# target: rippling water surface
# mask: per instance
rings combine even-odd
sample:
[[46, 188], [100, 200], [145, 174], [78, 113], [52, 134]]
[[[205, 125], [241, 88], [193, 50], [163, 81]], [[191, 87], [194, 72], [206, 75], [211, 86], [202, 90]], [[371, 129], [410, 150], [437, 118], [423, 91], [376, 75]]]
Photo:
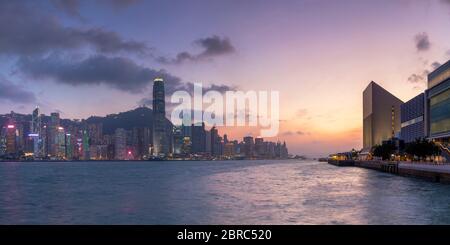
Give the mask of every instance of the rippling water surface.
[[75, 162], [53, 163], [0, 163], [0, 224], [450, 224], [450, 185], [437, 184], [358, 168], [340, 168], [323, 163], [308, 161], [287, 161], [216, 161], [212, 162], [194, 161], [150, 162]]

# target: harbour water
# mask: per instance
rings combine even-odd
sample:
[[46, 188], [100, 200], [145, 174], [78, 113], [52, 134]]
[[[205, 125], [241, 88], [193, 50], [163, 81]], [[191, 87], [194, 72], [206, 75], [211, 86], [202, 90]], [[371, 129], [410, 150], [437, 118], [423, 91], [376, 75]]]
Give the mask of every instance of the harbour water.
[[450, 224], [450, 186], [359, 168], [341, 168], [313, 161], [288, 160], [282, 161], [212, 161], [122, 162], [60, 162], [0, 163], [0, 224]]

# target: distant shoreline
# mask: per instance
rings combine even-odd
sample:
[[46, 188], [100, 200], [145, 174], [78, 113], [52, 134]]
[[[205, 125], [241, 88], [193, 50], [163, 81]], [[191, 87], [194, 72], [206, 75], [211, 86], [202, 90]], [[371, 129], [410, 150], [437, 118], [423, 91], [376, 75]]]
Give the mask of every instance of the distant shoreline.
[[9, 162], [31, 163], [48, 162], [158, 162], [177, 161], [181, 162], [186, 161], [252, 161], [273, 160], [281, 161], [290, 160], [313, 160], [311, 159], [301, 159], [290, 158], [286, 159], [214, 159], [209, 160], [205, 159], [197, 159], [181, 160], [177, 159], [157, 160], [0, 160], [0, 163]]

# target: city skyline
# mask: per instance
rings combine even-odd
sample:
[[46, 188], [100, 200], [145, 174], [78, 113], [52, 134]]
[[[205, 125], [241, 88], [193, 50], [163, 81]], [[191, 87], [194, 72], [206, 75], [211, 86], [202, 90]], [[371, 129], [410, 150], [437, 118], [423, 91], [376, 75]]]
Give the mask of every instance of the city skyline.
[[[238, 1], [217, 2], [195, 1], [175, 5], [161, 1], [124, 1], [120, 4], [90, 1], [74, 1], [75, 5], [66, 5], [61, 1], [27, 1], [2, 3], [0, 31], [6, 34], [1, 36], [0, 57], [0, 86], [1, 114], [12, 110], [23, 113], [32, 111], [37, 103], [45, 114], [58, 110], [64, 118], [86, 118], [92, 115], [103, 116], [134, 108], [151, 100], [151, 82], [155, 75], [167, 76], [170, 92], [176, 87], [198, 82], [224, 89], [257, 90], [280, 90], [280, 132], [278, 138], [286, 141], [293, 153], [317, 156], [362, 147], [362, 109], [358, 106], [362, 99], [360, 92], [373, 80], [406, 102], [426, 87], [426, 73], [450, 58], [448, 23], [450, 19], [450, 3], [440, 1], [348, 1], [346, 5], [327, 1], [285, 1], [281, 3], [270, 1], [256, 5]], [[255, 128], [218, 128], [233, 138], [241, 138], [249, 134], [257, 135]], [[95, 74], [87, 72], [84, 68], [93, 66], [99, 68]], [[26, 41], [45, 36], [35, 43]], [[26, 40], [18, 38], [25, 33]], [[130, 78], [123, 74], [134, 74]]]
[[93, 116], [85, 120], [62, 120], [59, 112], [53, 112], [48, 116], [41, 114], [38, 106], [29, 114], [18, 114], [12, 111], [8, 114], [0, 116], [0, 160], [36, 161], [49, 160], [57, 161], [88, 160], [231, 160], [240, 160], [304, 158], [300, 156], [289, 156], [286, 143], [265, 141], [262, 137], [245, 136], [242, 141], [230, 140], [226, 133], [222, 137], [216, 127], [212, 126], [209, 130], [205, 127], [205, 122], [190, 122], [183, 120], [182, 124], [176, 125], [166, 118], [165, 83], [163, 78], [158, 77], [153, 80], [153, 105], [151, 110], [144, 106], [124, 113], [108, 115], [104, 118]]

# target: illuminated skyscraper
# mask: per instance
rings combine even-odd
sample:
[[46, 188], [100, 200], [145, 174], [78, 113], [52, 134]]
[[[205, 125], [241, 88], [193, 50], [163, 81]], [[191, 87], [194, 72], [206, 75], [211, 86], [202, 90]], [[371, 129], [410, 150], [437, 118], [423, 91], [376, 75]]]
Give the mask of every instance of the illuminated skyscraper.
[[59, 151], [60, 144], [59, 137], [60, 131], [59, 133], [60, 121], [60, 117], [59, 113], [54, 112], [56, 113], [51, 113], [51, 115], [48, 132], [48, 153], [51, 157], [55, 157], [58, 155]]
[[33, 109], [31, 123], [30, 132], [29, 136], [32, 138], [33, 142], [33, 150], [34, 156], [35, 158], [39, 158], [43, 156], [44, 152], [42, 133], [41, 116], [39, 113], [39, 109], [37, 106], [34, 111]]
[[155, 78], [153, 86], [153, 155], [162, 155], [167, 156], [169, 152], [169, 146], [168, 133], [166, 132], [167, 128], [165, 114], [165, 99], [164, 82], [162, 78]]
[[16, 125], [12, 124], [8, 124], [6, 130], [6, 153], [9, 154], [15, 154], [17, 150], [17, 132]]
[[82, 130], [82, 148], [83, 152], [82, 156], [84, 160], [89, 160], [90, 158], [90, 148], [89, 139], [89, 135], [87, 131], [88, 130]]

